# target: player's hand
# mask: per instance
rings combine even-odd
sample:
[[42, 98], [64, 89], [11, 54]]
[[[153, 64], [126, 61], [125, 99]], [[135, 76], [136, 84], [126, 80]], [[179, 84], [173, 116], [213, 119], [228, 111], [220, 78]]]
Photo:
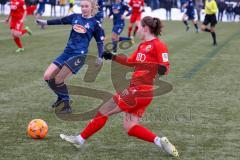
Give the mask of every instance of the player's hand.
[[98, 67], [102, 65], [103, 63], [103, 59], [99, 57], [96, 59], [96, 66]]
[[165, 75], [166, 71], [167, 73], [167, 68], [163, 65], [159, 65], [158, 68], [158, 73], [161, 77], [161, 75]]
[[36, 21], [35, 21], [37, 24], [42, 26], [47, 25], [47, 20], [36, 19]]
[[113, 56], [114, 58], [114, 54], [113, 54], [109, 51], [104, 51], [102, 55], [102, 57], [106, 60], [112, 60]]
[[122, 15], [121, 18], [123, 20], [127, 17], [124, 15]]

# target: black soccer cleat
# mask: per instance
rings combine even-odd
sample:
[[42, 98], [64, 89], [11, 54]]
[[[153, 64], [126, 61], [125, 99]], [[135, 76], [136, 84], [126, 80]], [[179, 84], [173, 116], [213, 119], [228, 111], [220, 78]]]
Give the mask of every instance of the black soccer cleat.
[[217, 42], [215, 42], [214, 41], [213, 46], [217, 46]]
[[65, 102], [61, 99], [57, 99], [56, 102], [55, 101], [52, 105], [52, 108], [56, 108], [57, 107], [62, 103]]
[[[57, 107], [62, 103], [65, 101], [61, 99], [57, 99], [52, 105], [52, 108], [56, 108]], [[74, 102], [72, 100], [69, 101], [70, 105]]]
[[71, 107], [69, 103], [69, 101], [64, 101], [64, 106], [60, 111], [59, 113], [63, 114], [72, 113], [72, 111]]

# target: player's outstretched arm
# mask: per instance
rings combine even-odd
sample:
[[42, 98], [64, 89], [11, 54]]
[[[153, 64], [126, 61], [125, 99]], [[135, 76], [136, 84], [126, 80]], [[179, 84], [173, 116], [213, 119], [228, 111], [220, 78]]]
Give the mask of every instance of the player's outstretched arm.
[[39, 25], [58, 25], [63, 24], [61, 20], [62, 19], [56, 19], [48, 20], [36, 19], [36, 23]]
[[102, 55], [102, 59], [103, 58], [106, 60], [112, 60], [121, 64], [124, 65], [131, 67], [134, 67], [134, 63], [131, 63], [131, 58], [129, 58], [125, 55], [124, 54], [120, 54], [116, 55], [114, 54], [110, 51], [104, 51]]
[[54, 19], [48, 20], [36, 19], [36, 23], [39, 25], [60, 25], [64, 24], [62, 25], [70, 24], [72, 23], [72, 19], [77, 15], [75, 14], [74, 14], [58, 19]]

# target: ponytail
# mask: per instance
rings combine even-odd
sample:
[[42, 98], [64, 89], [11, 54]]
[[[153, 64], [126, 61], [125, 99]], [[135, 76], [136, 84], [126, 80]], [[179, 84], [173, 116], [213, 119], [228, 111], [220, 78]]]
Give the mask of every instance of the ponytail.
[[161, 35], [162, 30], [163, 26], [163, 25], [160, 19], [155, 17], [154, 18], [149, 16], [147, 16], [143, 18], [141, 22], [142, 26], [145, 27], [143, 26], [148, 26], [150, 30], [150, 32], [156, 36]]

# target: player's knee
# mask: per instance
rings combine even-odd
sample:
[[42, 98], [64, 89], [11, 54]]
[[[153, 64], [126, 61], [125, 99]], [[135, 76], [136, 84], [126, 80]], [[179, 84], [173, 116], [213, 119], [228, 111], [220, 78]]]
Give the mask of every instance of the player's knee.
[[210, 30], [211, 32], [215, 32], [215, 28], [212, 28], [211, 26]]
[[205, 31], [205, 26], [201, 26], [201, 30], [204, 31]]
[[12, 33], [13, 37], [15, 38], [19, 38], [21, 35], [19, 31], [14, 30]]
[[43, 76], [43, 79], [46, 81], [52, 79], [52, 77], [50, 73], [45, 72]]

